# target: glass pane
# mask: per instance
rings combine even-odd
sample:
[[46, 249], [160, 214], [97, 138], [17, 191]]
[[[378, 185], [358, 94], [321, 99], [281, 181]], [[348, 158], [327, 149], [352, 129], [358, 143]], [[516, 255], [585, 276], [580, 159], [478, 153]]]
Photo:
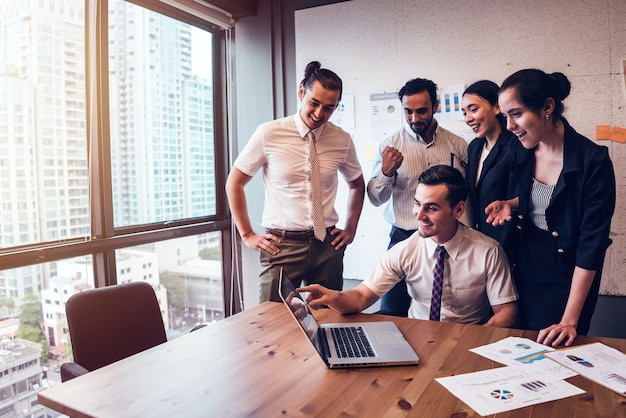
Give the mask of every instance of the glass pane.
[[109, 5], [109, 70], [111, 150], [114, 225], [118, 227], [212, 215], [216, 213], [212, 78], [212, 34], [208, 32], [121, 0], [110, 0]]
[[134, 281], [147, 281], [154, 286], [160, 301], [168, 336], [172, 338], [198, 325], [216, 321], [224, 317], [223, 287], [220, 237], [221, 231], [180, 238], [122, 249], [116, 251], [117, 278], [119, 283]]
[[62, 3], [35, 1], [21, 2], [1, 0], [0, 8], [0, 247], [5, 247], [88, 236], [90, 232], [89, 188], [87, 158], [85, 79], [84, 0], [66, 1]]
[[0, 416], [43, 416], [44, 407], [37, 404], [37, 393], [60, 382], [59, 368], [62, 362], [67, 361], [72, 357], [65, 308], [66, 301], [72, 294], [94, 287], [92, 257], [80, 257], [8, 270], [0, 270], [0, 344], [0, 351], [4, 359], [0, 363], [0, 412]]

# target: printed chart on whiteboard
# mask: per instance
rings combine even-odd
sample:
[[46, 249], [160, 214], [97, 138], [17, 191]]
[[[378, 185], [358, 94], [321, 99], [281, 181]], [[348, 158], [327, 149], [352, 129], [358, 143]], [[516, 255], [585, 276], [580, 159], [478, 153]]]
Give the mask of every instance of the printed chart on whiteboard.
[[462, 121], [464, 118], [461, 107], [462, 95], [465, 88], [463, 84], [455, 85], [445, 86], [437, 90], [438, 102], [439, 104], [437, 113], [434, 115], [439, 122], [456, 121]]

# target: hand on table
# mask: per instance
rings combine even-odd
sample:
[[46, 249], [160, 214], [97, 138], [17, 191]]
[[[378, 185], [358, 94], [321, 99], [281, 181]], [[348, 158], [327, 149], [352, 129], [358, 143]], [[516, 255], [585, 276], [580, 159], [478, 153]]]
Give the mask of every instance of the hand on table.
[[571, 346], [577, 334], [576, 327], [571, 325], [555, 324], [539, 331], [537, 342], [546, 345], [557, 347], [562, 343], [566, 346]]

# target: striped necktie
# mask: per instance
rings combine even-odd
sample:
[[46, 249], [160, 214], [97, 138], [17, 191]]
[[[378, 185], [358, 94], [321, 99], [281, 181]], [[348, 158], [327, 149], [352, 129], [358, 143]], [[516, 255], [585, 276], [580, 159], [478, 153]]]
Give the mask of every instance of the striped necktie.
[[325, 241], [326, 233], [325, 222], [323, 213], [320, 172], [319, 161], [315, 144], [315, 137], [312, 131], [309, 131], [306, 135], [306, 140], [308, 151], [308, 158], [310, 169], [311, 197], [311, 206], [312, 210], [311, 214], [314, 228], [314, 234], [317, 239], [321, 241]]
[[431, 300], [430, 317], [429, 315], [429, 320], [440, 321], [440, 316], [444, 270], [444, 258], [446, 254], [445, 246], [438, 245], [436, 249], [436, 255], [437, 257], [435, 267], [433, 271], [434, 276]]

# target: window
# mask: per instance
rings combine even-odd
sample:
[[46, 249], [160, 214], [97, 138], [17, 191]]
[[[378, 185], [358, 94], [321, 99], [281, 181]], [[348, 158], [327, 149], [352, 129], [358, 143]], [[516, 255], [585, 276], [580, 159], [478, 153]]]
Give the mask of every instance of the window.
[[[200, 323], [218, 320], [239, 309], [239, 296], [229, 288], [231, 264], [230, 221], [223, 191], [227, 167], [225, 79], [228, 30], [208, 19], [216, 10], [190, 0], [171, 1], [73, 0], [40, 0], [32, 2], [0, 2], [0, 231], [0, 319], [18, 317], [24, 312], [38, 316], [42, 340], [35, 343], [51, 356], [32, 363], [39, 368], [49, 361], [61, 361], [71, 354], [64, 308], [68, 297], [81, 290], [135, 280], [150, 281], [158, 298], [170, 336]], [[16, 325], [6, 337], [21, 338]], [[49, 381], [54, 384], [55, 373], [49, 372]]]
[[[111, 173], [114, 222], [116, 227], [210, 216], [216, 214], [215, 190], [215, 165], [206, 162], [215, 155], [213, 88], [212, 49], [213, 37], [211, 32], [120, 0], [109, 0], [109, 92]], [[141, 34], [141, 37], [124, 37], [128, 33]], [[153, 124], [162, 120], [162, 125]], [[142, 47], [147, 40], [148, 47]]]

